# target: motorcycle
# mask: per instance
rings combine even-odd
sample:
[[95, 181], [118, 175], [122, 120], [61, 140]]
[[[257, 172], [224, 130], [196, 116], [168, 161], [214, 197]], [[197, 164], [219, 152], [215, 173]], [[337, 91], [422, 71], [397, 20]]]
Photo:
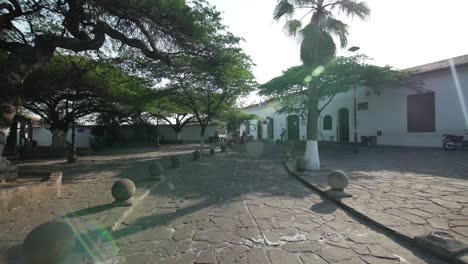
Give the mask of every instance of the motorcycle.
[[[443, 135], [444, 137], [443, 141], [442, 139], [443, 148], [446, 150], [455, 150], [459, 148], [464, 149], [468, 149], [468, 140], [465, 140], [465, 137], [463, 136], [449, 135]], [[467, 134], [468, 134], [468, 132], [464, 133]]]

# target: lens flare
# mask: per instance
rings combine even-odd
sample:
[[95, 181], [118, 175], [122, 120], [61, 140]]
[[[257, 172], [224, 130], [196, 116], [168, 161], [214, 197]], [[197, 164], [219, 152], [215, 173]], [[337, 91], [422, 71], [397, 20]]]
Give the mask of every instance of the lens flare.
[[463, 116], [464, 116], [465, 126], [465, 130], [468, 130], [468, 106], [467, 108], [464, 92], [462, 89], [459, 79], [458, 74], [456, 70], [455, 65], [452, 59], [449, 59], [449, 62], [456, 89], [458, 94], [458, 96], [462, 110]]
[[64, 219], [67, 223], [72, 229], [75, 234], [75, 236], [81, 247], [83, 251], [83, 253], [93, 261], [93, 263], [103, 263], [109, 261], [110, 258], [115, 258], [119, 251], [119, 249], [113, 237], [111, 232], [96, 221], [88, 222], [84, 222], [77, 220], [72, 220], [71, 218], [65, 217]]
[[323, 66], [319, 66], [312, 72], [312, 76], [317, 77], [322, 74], [325, 70], [325, 67]]

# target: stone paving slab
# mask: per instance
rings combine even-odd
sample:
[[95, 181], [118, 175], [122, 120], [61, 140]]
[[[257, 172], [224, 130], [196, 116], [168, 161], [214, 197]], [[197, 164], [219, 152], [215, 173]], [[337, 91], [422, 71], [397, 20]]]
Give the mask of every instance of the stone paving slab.
[[284, 169], [279, 158], [273, 155], [279, 152], [275, 148], [256, 143], [250, 143], [246, 148], [251, 151], [242, 154], [230, 153], [213, 157], [205, 157], [199, 162], [184, 163], [180, 168], [171, 171], [164, 184], [159, 185], [125, 222], [119, 229], [112, 233], [113, 240], [108, 242], [116, 247], [115, 254], [105, 256], [109, 263], [288, 263], [446, 263], [414, 248], [407, 248], [384, 235], [368, 228], [339, 208], [332, 202], [325, 200], [288, 175]]
[[157, 182], [144, 180], [148, 176], [147, 165], [156, 159], [164, 158], [163, 162], [168, 166], [167, 155], [189, 153], [193, 145], [182, 147], [177, 146], [164, 148], [164, 152], [160, 150], [147, 151], [142, 154], [136, 150], [130, 152], [85, 157], [75, 164], [67, 164], [60, 160], [34, 161], [28, 161], [17, 164], [26, 168], [32, 168], [45, 171], [52, 170], [58, 170], [63, 171], [64, 179], [61, 196], [44, 201], [34, 201], [25, 207], [21, 207], [0, 215], [0, 263], [25, 263], [22, 254], [22, 242], [31, 230], [42, 223], [55, 220], [64, 220], [70, 223], [76, 233], [81, 239], [81, 244], [88, 250], [87, 255], [93, 255], [99, 250], [113, 251], [112, 247], [100, 247], [101, 240], [106, 240], [111, 228], [131, 209], [127, 207], [116, 207], [112, 206], [113, 199], [110, 192], [112, 184], [119, 178], [129, 178], [135, 181], [137, 189], [134, 197], [141, 197], [147, 190], [151, 190]]
[[[143, 202], [113, 231], [108, 228], [113, 221], [105, 221], [119, 218], [125, 211], [117, 212], [106, 207], [112, 200], [109, 194], [110, 187], [115, 179], [125, 177], [137, 179], [145, 173], [144, 169], [152, 160], [165, 155], [159, 152], [135, 153], [134, 159], [127, 153], [122, 160], [117, 155], [99, 160], [86, 160], [72, 166], [51, 162], [49, 166], [59, 167], [68, 179], [64, 185], [64, 195], [61, 201], [50, 201], [0, 216], [0, 223], [8, 223], [8, 229], [0, 231], [0, 245], [9, 248], [1, 254], [0, 263], [15, 263], [13, 256], [20, 254], [19, 245], [29, 230], [43, 222], [75, 212], [74, 225], [88, 253], [82, 263], [298, 263], [446, 263], [408, 245], [399, 244], [390, 238], [367, 227], [329, 201], [325, 200], [288, 175], [281, 164], [280, 151], [273, 145], [253, 142], [247, 145], [241, 155], [233, 151], [213, 157], [204, 157], [198, 162], [189, 161], [189, 157], [184, 157], [180, 168], [167, 170], [165, 180], [151, 191]], [[144, 183], [136, 183], [139, 194], [144, 192]], [[105, 237], [99, 243], [95, 243], [97, 237]]]
[[[389, 171], [375, 171], [371, 172], [359, 171], [349, 173], [350, 183], [345, 191], [353, 197], [336, 199], [341, 204], [363, 216], [395, 232], [411, 239], [424, 236], [434, 231], [443, 231], [452, 235], [460, 241], [468, 245], [468, 194], [467, 189], [468, 181], [427, 175], [419, 175], [400, 173]], [[297, 172], [294, 161], [285, 162], [286, 167], [294, 174], [325, 194], [330, 188], [328, 184], [328, 176], [330, 169], [319, 172]], [[462, 254], [457, 257], [468, 264], [468, 254]]]

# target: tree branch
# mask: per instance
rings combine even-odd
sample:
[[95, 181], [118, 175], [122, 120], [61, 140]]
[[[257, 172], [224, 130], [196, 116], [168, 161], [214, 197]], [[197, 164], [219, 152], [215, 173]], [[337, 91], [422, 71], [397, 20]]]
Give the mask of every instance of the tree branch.
[[320, 108], [318, 112], [318, 115], [320, 115], [320, 114], [331, 102], [334, 98], [336, 94], [333, 94], [328, 100], [323, 107]]

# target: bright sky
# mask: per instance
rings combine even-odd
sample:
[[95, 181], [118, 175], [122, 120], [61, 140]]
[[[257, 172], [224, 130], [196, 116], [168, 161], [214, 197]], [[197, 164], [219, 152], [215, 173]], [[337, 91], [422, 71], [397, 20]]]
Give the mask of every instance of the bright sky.
[[[465, 30], [468, 23], [468, 0], [366, 0], [372, 11], [369, 21], [362, 22], [355, 20], [345, 20], [350, 25], [349, 46], [361, 46], [360, 51], [374, 59], [374, 63], [378, 65], [390, 65], [400, 69], [415, 66], [461, 55], [468, 54], [468, 35]], [[277, 0], [207, 0], [216, 6], [219, 11], [223, 12], [224, 24], [228, 26], [230, 31], [236, 35], [245, 39], [241, 46], [252, 58], [256, 65], [254, 72], [259, 83], [263, 83], [278, 75], [288, 67], [300, 64], [298, 41], [290, 38], [283, 31], [284, 22], [274, 22], [272, 16]], [[338, 55], [348, 55], [346, 50], [339, 51]]]

